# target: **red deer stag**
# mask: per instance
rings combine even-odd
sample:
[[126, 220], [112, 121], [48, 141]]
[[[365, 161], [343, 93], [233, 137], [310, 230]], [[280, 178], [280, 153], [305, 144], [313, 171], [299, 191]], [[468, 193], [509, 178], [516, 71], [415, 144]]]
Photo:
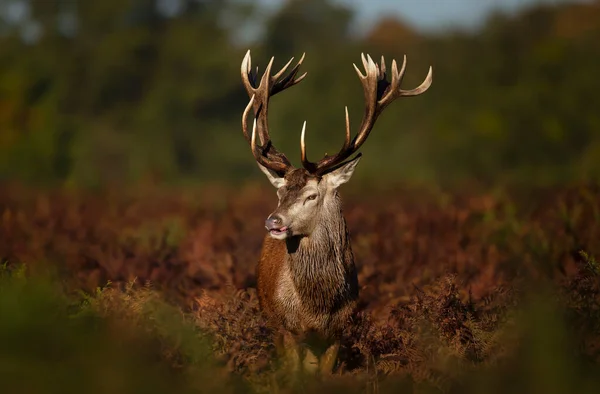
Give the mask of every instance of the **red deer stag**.
[[[384, 58], [379, 66], [368, 56], [361, 55], [366, 75], [354, 66], [363, 87], [366, 109], [358, 134], [352, 139], [347, 108], [345, 141], [340, 151], [332, 156], [327, 155], [315, 164], [307, 159], [305, 140], [305, 121], [301, 135], [301, 161], [304, 168], [294, 168], [286, 157], [273, 146], [269, 134], [267, 116], [270, 97], [302, 81], [306, 73], [296, 78], [304, 55], [288, 74], [284, 75], [293, 58], [277, 73], [271, 77], [272, 58], [257, 85], [257, 74], [251, 72], [251, 59], [249, 50], [241, 63], [242, 81], [250, 99], [242, 117], [243, 133], [260, 168], [277, 190], [279, 202], [275, 211], [268, 216], [265, 223], [267, 231], [257, 268], [257, 286], [260, 308], [271, 325], [278, 329], [278, 343], [283, 346], [295, 369], [303, 363], [305, 369], [330, 373], [334, 367], [339, 347], [339, 335], [353, 313], [358, 295], [357, 275], [347, 227], [343, 215], [338, 187], [349, 180], [361, 157], [360, 153], [348, 160], [367, 139], [379, 115], [396, 98], [421, 95], [432, 84], [432, 68], [420, 86], [412, 90], [400, 90], [406, 64], [406, 56], [399, 72], [394, 59], [391, 69], [391, 83], [387, 80]], [[309, 346], [319, 341], [327, 346], [319, 361]], [[254, 112], [254, 122], [249, 134], [247, 117], [251, 108]], [[303, 352], [298, 344], [301, 338], [305, 346]], [[256, 142], [257, 133], [261, 144]]]

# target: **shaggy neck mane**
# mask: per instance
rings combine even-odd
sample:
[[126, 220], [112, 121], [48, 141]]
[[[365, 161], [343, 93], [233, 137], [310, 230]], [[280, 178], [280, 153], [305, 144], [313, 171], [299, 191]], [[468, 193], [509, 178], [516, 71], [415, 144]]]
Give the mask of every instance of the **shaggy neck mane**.
[[292, 237], [286, 241], [287, 249], [287, 259], [298, 294], [310, 305], [314, 308], [331, 308], [342, 296], [348, 290], [346, 284], [346, 268], [352, 257], [347, 229], [341, 206], [341, 199], [336, 191], [335, 195], [325, 200], [315, 229], [310, 236], [300, 237]]

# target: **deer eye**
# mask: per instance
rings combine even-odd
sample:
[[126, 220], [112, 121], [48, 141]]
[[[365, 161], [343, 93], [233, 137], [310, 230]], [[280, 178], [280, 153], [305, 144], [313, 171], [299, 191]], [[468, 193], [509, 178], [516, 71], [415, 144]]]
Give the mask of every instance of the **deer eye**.
[[315, 200], [317, 198], [317, 194], [313, 194], [309, 196], [305, 199], [308, 201], [311, 200]]

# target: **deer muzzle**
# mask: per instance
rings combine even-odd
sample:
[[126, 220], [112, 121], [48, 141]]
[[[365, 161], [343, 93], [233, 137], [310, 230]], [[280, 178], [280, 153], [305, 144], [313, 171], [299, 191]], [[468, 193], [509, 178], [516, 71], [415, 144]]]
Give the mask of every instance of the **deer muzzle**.
[[283, 220], [279, 215], [272, 214], [266, 219], [265, 223], [265, 227], [269, 233], [272, 237], [278, 239], [282, 239], [286, 237], [289, 229], [287, 226], [283, 226]]

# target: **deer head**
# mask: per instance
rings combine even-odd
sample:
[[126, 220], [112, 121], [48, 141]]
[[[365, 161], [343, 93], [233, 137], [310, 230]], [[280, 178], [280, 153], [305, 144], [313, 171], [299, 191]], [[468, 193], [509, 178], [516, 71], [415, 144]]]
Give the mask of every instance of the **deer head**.
[[[272, 238], [283, 239], [292, 236], [310, 236], [320, 221], [328, 220], [326, 208], [336, 203], [338, 198], [337, 187], [349, 181], [361, 157], [360, 153], [351, 158], [367, 139], [379, 115], [396, 98], [420, 95], [428, 89], [432, 82], [432, 67], [421, 85], [411, 90], [400, 89], [406, 66], [406, 55], [399, 72], [395, 60], [392, 61], [391, 74], [391, 83], [387, 79], [385, 61], [382, 56], [381, 64], [377, 64], [368, 56], [361, 55], [362, 61], [365, 71], [364, 75], [355, 64], [354, 66], [364, 90], [365, 104], [365, 113], [359, 130], [356, 136], [352, 139], [347, 106], [345, 110], [346, 126], [345, 140], [338, 154], [327, 155], [315, 164], [307, 159], [305, 139], [306, 121], [301, 131], [301, 160], [303, 168], [294, 168], [284, 154], [277, 151], [270, 140], [267, 118], [269, 98], [274, 95], [302, 81], [307, 73], [295, 78], [304, 59], [304, 54], [288, 75], [284, 75], [293, 58], [275, 75], [270, 75], [274, 57], [268, 64], [257, 87], [257, 74], [252, 73], [250, 51], [248, 51], [242, 61], [241, 70], [242, 80], [250, 99], [242, 117], [242, 127], [244, 135], [260, 168], [277, 190], [279, 201], [277, 209], [266, 219], [265, 226]], [[247, 116], [252, 107], [255, 117], [251, 133], [248, 132]], [[261, 144], [256, 141], [257, 133]]]

